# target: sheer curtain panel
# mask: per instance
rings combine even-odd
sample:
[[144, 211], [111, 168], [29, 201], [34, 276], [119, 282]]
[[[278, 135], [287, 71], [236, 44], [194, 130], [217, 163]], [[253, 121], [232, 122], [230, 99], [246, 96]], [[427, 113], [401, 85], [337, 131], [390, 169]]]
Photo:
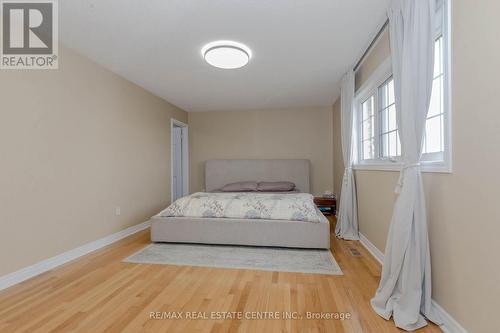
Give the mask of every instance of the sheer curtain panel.
[[410, 331], [427, 325], [426, 319], [439, 323], [439, 319], [433, 312], [431, 305], [431, 267], [425, 203], [420, 164], [425, 124], [431, 96], [434, 59], [434, 40], [435, 0], [394, 0], [388, 11], [392, 62], [395, 92], [397, 120], [401, 140], [403, 165], [396, 190], [398, 194], [393, 211], [386, 248], [380, 285], [371, 303], [374, 310], [383, 318], [388, 319], [392, 316], [397, 327]]
[[355, 180], [352, 169], [353, 159], [353, 103], [355, 84], [355, 77], [353, 69], [348, 71], [342, 79], [341, 86], [341, 140], [343, 157], [345, 168], [342, 185], [339, 210], [335, 232], [337, 237], [349, 240], [359, 240], [358, 224], [357, 204]]

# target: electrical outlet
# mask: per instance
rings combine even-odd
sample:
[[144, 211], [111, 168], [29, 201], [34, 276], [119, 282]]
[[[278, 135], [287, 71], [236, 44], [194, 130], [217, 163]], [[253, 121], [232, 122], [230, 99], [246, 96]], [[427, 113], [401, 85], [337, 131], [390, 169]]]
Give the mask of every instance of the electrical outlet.
[[116, 216], [120, 216], [121, 214], [121, 207], [119, 206], [118, 205], [115, 209], [115, 214]]

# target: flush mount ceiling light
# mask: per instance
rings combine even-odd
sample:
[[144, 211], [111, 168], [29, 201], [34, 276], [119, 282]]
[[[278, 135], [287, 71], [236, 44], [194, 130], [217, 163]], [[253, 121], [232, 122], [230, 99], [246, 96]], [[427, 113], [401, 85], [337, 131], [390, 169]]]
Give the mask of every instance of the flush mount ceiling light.
[[203, 57], [207, 63], [215, 67], [225, 69], [234, 69], [243, 67], [249, 62], [252, 56], [251, 50], [244, 44], [232, 41], [222, 40], [220, 41], [216, 41], [206, 44], [201, 51]]

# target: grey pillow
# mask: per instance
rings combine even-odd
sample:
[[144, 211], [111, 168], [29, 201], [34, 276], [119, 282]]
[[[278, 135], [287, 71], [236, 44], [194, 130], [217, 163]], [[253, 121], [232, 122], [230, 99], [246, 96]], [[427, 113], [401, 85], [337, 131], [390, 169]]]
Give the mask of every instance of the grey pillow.
[[244, 181], [242, 182], [230, 183], [221, 188], [220, 191], [225, 192], [250, 192], [257, 191], [257, 186], [258, 186], [257, 182], [253, 181]]
[[257, 191], [266, 192], [284, 192], [293, 191], [295, 188], [295, 184], [292, 182], [282, 181], [278, 181], [280, 182], [259, 182], [257, 187]]

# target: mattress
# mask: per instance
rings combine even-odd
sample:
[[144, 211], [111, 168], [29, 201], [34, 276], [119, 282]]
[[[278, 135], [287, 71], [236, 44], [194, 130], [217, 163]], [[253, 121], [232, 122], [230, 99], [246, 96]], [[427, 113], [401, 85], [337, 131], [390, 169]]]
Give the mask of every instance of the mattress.
[[301, 221], [281, 220], [249, 219], [214, 218], [170, 217], [162, 217], [156, 216], [151, 219], [151, 241], [156, 242], [169, 242], [238, 245], [301, 248], [315, 248], [330, 249], [330, 227], [328, 219], [318, 211], [321, 216], [319, 224]]

